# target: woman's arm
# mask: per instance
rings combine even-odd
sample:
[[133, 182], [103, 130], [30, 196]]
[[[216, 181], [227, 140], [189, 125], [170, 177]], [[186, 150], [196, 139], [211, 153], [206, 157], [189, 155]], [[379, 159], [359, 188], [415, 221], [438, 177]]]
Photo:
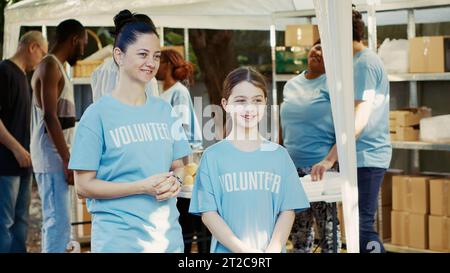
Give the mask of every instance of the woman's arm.
[[157, 200], [162, 201], [170, 198], [174, 195], [172, 191], [176, 192], [179, 187], [177, 180], [173, 177], [171, 172], [154, 175], [144, 179], [127, 183], [113, 183], [97, 179], [95, 171], [87, 171], [75, 170], [75, 187], [78, 195], [84, 197], [98, 199], [110, 199], [119, 198], [132, 195], [141, 194], [147, 194], [155, 197]]
[[[374, 98], [370, 98], [364, 101], [355, 101], [355, 138], [357, 139], [361, 134], [364, 129], [367, 125], [372, 111], [373, 99]], [[332, 168], [335, 163], [338, 159], [337, 148], [335, 143], [330, 150], [327, 156], [320, 162], [316, 164], [312, 167], [311, 173], [311, 177], [313, 181], [322, 180], [324, 172]]]
[[202, 221], [207, 227], [210, 231], [213, 236], [222, 244], [227, 248], [234, 253], [260, 253], [261, 251], [257, 249], [252, 248], [248, 246], [238, 238], [236, 236], [225, 222], [221, 216], [215, 211], [210, 211], [202, 213]]
[[269, 244], [265, 251], [267, 253], [280, 253], [285, 245], [287, 241], [293, 225], [295, 218], [295, 213], [291, 210], [281, 212], [278, 218]]

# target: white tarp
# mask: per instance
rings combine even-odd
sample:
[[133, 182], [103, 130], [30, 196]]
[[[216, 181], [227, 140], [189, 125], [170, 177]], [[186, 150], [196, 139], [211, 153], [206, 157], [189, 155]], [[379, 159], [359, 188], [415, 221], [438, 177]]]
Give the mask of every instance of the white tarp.
[[359, 230], [358, 197], [356, 165], [356, 156], [354, 120], [353, 65], [352, 36], [352, 4], [351, 0], [314, 0], [324, 58], [328, 86], [332, 105], [332, 109], [339, 160], [339, 166], [341, 177], [343, 178], [341, 190], [344, 216], [346, 244], [348, 252], [353, 253], [359, 252]]
[[[129, 9], [134, 12], [144, 13], [150, 16], [157, 26], [177, 28], [237, 29], [254, 30], [268, 30], [272, 22], [272, 13], [315, 9], [312, 0], [171, 0], [132, 0], [128, 1], [122, 0], [25, 0], [9, 6], [5, 10], [5, 24], [3, 54], [3, 58], [10, 57], [16, 49], [21, 26], [55, 26], [63, 20], [70, 18], [76, 19], [87, 26], [113, 26], [113, 16], [123, 9]], [[450, 8], [431, 11], [433, 13], [417, 10], [417, 21], [450, 21]], [[386, 13], [381, 14], [377, 20], [379, 24], [384, 22], [391, 23], [406, 23], [406, 17]], [[421, 5], [427, 1], [395, 0], [382, 0], [382, 4], [416, 2]], [[279, 29], [283, 28], [284, 24], [292, 22], [292, 20], [278, 20], [277, 24]], [[367, 0], [354, 0], [355, 5], [365, 4]], [[447, 2], [444, 0], [439, 0], [436, 2]]]

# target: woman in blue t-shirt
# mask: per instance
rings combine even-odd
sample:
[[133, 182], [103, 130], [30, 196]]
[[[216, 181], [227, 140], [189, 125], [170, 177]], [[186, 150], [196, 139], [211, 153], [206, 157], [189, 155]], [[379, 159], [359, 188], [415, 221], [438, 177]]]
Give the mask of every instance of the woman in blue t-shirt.
[[176, 207], [176, 197], [180, 189], [180, 183], [170, 170], [179, 170], [183, 165], [182, 158], [190, 154], [191, 150], [187, 141], [180, 122], [172, 113], [172, 107], [162, 99], [145, 95], [145, 84], [154, 77], [159, 66], [160, 54], [160, 41], [154, 25], [137, 19], [130, 11], [124, 10], [113, 18], [117, 29], [113, 57], [119, 68], [119, 80], [111, 95], [105, 95], [86, 110], [77, 128], [69, 168], [75, 171], [75, 182], [78, 195], [88, 198], [87, 207], [92, 216], [92, 229], [91, 248], [92, 252], [183, 252], [183, 239], [178, 219], [179, 214]]
[[160, 67], [155, 77], [158, 81], [162, 81], [162, 90], [160, 97], [171, 104], [175, 111], [182, 120], [182, 124], [191, 147], [195, 149], [201, 148], [202, 144], [202, 136], [201, 131], [194, 109], [191, 97], [188, 88], [185, 86], [193, 83], [193, 78], [194, 68], [192, 64], [184, 59], [180, 53], [172, 49], [164, 49], [161, 53]]
[[300, 182], [294, 165], [286, 150], [281, 146], [265, 139], [259, 134], [258, 125], [265, 112], [267, 100], [267, 90], [265, 81], [262, 75], [250, 68], [238, 68], [230, 73], [226, 78], [223, 87], [222, 106], [231, 117], [232, 123], [232, 130], [226, 138], [205, 150], [196, 176], [189, 212], [202, 216], [203, 221], [213, 235], [210, 252], [283, 252], [295, 217], [295, 212], [309, 207], [309, 203]]
[[[300, 177], [310, 174], [313, 180], [321, 180], [325, 168], [337, 171], [336, 159], [333, 152], [335, 142], [335, 135], [330, 98], [327, 85], [321, 45], [319, 40], [311, 48], [308, 55], [308, 66], [307, 70], [287, 82], [283, 91], [283, 101], [280, 112], [283, 144], [286, 148], [294, 162]], [[310, 209], [297, 213], [291, 236], [294, 252], [305, 253], [311, 252], [314, 240], [314, 233], [313, 224], [315, 219], [319, 234], [321, 251], [325, 253], [333, 251], [333, 219], [336, 213], [333, 209], [333, 204], [324, 202], [313, 202]], [[340, 244], [339, 232], [337, 232], [338, 249]]]

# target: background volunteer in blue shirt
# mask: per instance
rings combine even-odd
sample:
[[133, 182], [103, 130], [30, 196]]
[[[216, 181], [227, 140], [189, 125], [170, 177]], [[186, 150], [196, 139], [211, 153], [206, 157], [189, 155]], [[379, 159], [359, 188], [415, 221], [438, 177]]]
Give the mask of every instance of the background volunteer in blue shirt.
[[162, 88], [160, 96], [162, 98], [171, 104], [176, 114], [181, 118], [183, 127], [189, 142], [193, 148], [201, 148], [202, 144], [202, 136], [201, 131], [194, 109], [191, 97], [186, 85], [191, 85], [193, 82], [193, 78], [194, 68], [192, 64], [184, 59], [180, 53], [172, 49], [166, 49], [161, 51], [161, 60], [160, 67], [155, 77], [158, 81], [162, 81]]
[[183, 239], [178, 219], [179, 214], [176, 207], [176, 197], [181, 187], [178, 181], [169, 170], [182, 169], [183, 163], [180, 159], [190, 154], [191, 150], [179, 121], [172, 113], [172, 107], [162, 99], [146, 95], [144, 85], [153, 78], [159, 66], [160, 54], [160, 41], [154, 25], [136, 20], [129, 10], [122, 10], [114, 19], [117, 32], [114, 50], [114, 58], [119, 67], [119, 82], [111, 95], [104, 96], [86, 110], [77, 128], [69, 167], [75, 171], [75, 183], [78, 194], [88, 198], [87, 208], [92, 215], [92, 233], [91, 246], [92, 252], [183, 252]]
[[264, 116], [267, 100], [267, 88], [263, 76], [253, 69], [244, 67], [232, 71], [226, 78], [224, 83], [222, 105], [226, 112], [231, 115], [232, 127], [230, 134], [223, 140], [209, 147], [203, 154], [196, 178], [189, 211], [202, 216], [203, 221], [213, 235], [211, 246], [211, 252], [283, 252], [295, 217], [294, 210], [301, 210], [309, 207], [309, 203], [300, 182], [294, 165], [286, 150], [278, 144], [270, 142], [261, 136], [258, 129], [259, 122]]
[[[392, 148], [389, 135], [389, 82], [381, 60], [375, 53], [365, 47], [363, 43], [365, 25], [361, 15], [358, 11], [352, 10], [352, 17], [353, 29], [354, 75], [355, 123], [358, 189], [360, 236], [360, 252], [385, 252], [384, 247], [374, 227], [375, 217], [378, 201], [378, 195], [386, 169], [389, 167], [392, 153]], [[337, 158], [337, 151], [335, 145], [326, 158]], [[324, 165], [320, 172], [329, 167], [329, 165]]]
[[[158, 81], [162, 81], [162, 88], [160, 97], [171, 104], [175, 112], [181, 118], [183, 127], [192, 149], [200, 149], [202, 145], [202, 136], [201, 131], [194, 109], [191, 97], [188, 88], [185, 86], [193, 85], [193, 79], [194, 67], [192, 63], [185, 60], [181, 54], [172, 49], [166, 49], [161, 51], [161, 57], [160, 66], [155, 77]], [[179, 221], [183, 231], [183, 235], [185, 242], [185, 253], [190, 253], [194, 235], [198, 238], [197, 242], [198, 246], [198, 252], [208, 252], [210, 246], [209, 242], [210, 235], [199, 217], [188, 212], [190, 202], [189, 198], [178, 197], [177, 207], [180, 213]]]
[[[323, 174], [317, 171], [325, 164], [329, 164], [327, 168], [337, 172], [336, 160], [330, 161], [326, 156], [335, 143], [335, 135], [330, 98], [327, 85], [321, 45], [318, 40], [308, 52], [308, 65], [307, 70], [287, 82], [283, 91], [283, 101], [280, 112], [283, 144], [286, 148], [294, 162], [300, 177], [311, 174], [313, 180], [321, 180]], [[319, 234], [321, 251], [325, 253], [333, 252], [333, 204], [324, 202], [313, 202], [310, 209], [297, 213], [291, 234], [293, 246], [293, 252], [304, 253], [310, 253], [315, 239], [313, 226], [314, 220], [317, 224]], [[339, 227], [338, 225], [338, 249], [340, 248]]]

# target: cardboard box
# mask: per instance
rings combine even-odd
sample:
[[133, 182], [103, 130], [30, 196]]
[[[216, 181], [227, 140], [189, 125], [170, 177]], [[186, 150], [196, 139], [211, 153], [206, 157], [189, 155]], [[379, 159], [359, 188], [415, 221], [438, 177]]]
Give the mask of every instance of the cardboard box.
[[390, 137], [391, 141], [418, 141], [419, 139], [420, 134], [420, 130], [413, 127], [395, 127], [394, 129], [390, 128]]
[[423, 107], [418, 108], [407, 108], [395, 110], [389, 112], [389, 126], [393, 129], [397, 127], [405, 127], [410, 126], [419, 125], [422, 118], [431, 117], [432, 113], [431, 108]]
[[305, 24], [303, 25], [287, 25], [285, 33], [285, 46], [292, 47], [296, 46], [307, 47], [311, 47], [319, 38], [319, 33], [317, 25]]
[[437, 216], [429, 215], [429, 249], [436, 251], [450, 251], [450, 218], [441, 216]]
[[408, 247], [422, 249], [428, 249], [428, 214], [423, 214], [409, 213], [407, 223], [409, 231], [408, 234], [409, 235], [408, 242]]
[[408, 213], [404, 212], [398, 211], [393, 210], [391, 213], [391, 243], [395, 245], [406, 246], [408, 245], [409, 233], [409, 229], [407, 228], [408, 224]]
[[393, 210], [391, 213], [391, 243], [395, 245], [411, 247], [411, 248], [424, 249], [428, 249], [428, 239], [429, 235], [428, 228], [428, 215], [397, 211]]
[[449, 37], [439, 36], [428, 36], [424, 37], [416, 37], [409, 40], [410, 45], [409, 48], [409, 55], [410, 73], [435, 73], [450, 72], [450, 61], [448, 60], [450, 55], [450, 44]]
[[393, 199], [392, 204], [393, 210], [415, 213], [428, 214], [429, 212], [429, 183], [430, 177], [426, 176], [401, 176], [395, 175], [392, 179], [392, 193]]
[[430, 214], [437, 216], [450, 216], [450, 202], [449, 193], [450, 179], [433, 179], [429, 181], [430, 185]]

